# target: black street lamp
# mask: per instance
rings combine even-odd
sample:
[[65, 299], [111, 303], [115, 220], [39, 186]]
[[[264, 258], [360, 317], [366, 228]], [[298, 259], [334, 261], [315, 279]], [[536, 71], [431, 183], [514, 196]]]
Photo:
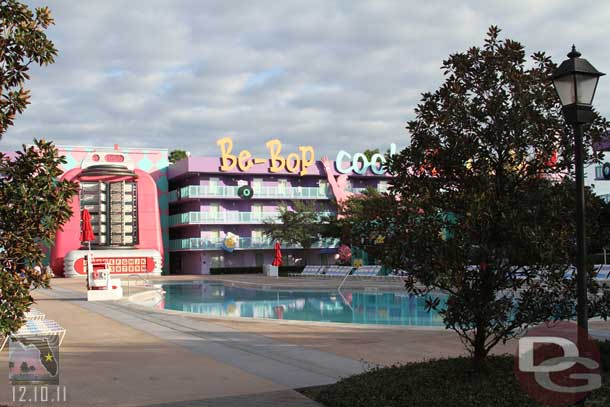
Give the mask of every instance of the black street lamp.
[[553, 83], [563, 106], [563, 112], [566, 122], [574, 126], [576, 181], [577, 222], [577, 307], [578, 325], [584, 333], [588, 333], [587, 286], [587, 272], [585, 266], [586, 257], [585, 234], [584, 180], [583, 157], [583, 125], [593, 120], [592, 103], [599, 78], [605, 74], [596, 70], [586, 59], [580, 58], [581, 54], [572, 45], [572, 51], [567, 55], [569, 59], [563, 61], [553, 74]]

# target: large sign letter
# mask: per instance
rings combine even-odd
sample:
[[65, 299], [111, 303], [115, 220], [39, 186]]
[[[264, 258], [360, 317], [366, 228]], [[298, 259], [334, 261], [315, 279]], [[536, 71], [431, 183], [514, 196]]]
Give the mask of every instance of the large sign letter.
[[309, 146], [300, 146], [299, 149], [301, 153], [301, 169], [300, 174], [301, 176], [307, 174], [307, 169], [315, 163], [315, 156], [313, 147]]
[[269, 170], [272, 174], [280, 171], [284, 169], [285, 163], [285, 159], [280, 155], [281, 149], [281, 143], [278, 139], [274, 139], [267, 142], [266, 145], [270, 152], [270, 163]]
[[230, 171], [235, 167], [237, 163], [237, 159], [235, 155], [230, 154], [232, 150], [233, 146], [233, 140], [229, 137], [225, 137], [218, 140], [216, 144], [220, 146], [221, 152], [221, 162], [220, 171]]

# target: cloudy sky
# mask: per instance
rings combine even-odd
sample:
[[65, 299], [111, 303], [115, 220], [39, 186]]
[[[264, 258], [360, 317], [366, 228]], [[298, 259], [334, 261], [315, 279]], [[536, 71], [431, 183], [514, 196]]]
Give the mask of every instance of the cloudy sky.
[[[248, 148], [255, 153], [263, 153], [265, 140], [280, 137], [288, 151], [303, 143], [313, 145], [318, 155], [334, 155], [340, 149], [354, 151], [377, 147], [385, 151], [392, 141], [403, 147], [409, 140], [405, 127], [422, 92], [436, 89], [443, 80], [439, 65], [451, 53], [481, 44], [488, 26], [500, 25], [504, 35], [523, 43], [529, 53], [545, 49], [559, 63], [573, 44], [601, 71], [610, 72], [610, 57], [607, 40], [610, 36], [610, 3], [590, 1], [424, 1], [288, 1], [185, 1], [31, 0], [28, 5], [49, 5], [57, 23], [48, 33], [60, 51], [55, 65], [31, 70], [32, 104], [0, 142], [0, 150], [12, 150], [36, 137], [44, 137], [60, 144], [110, 146], [116, 142], [123, 146], [181, 148], [197, 155], [217, 155], [216, 139], [230, 134], [239, 148]], [[610, 116], [610, 77], [602, 78], [595, 104], [604, 115]]]

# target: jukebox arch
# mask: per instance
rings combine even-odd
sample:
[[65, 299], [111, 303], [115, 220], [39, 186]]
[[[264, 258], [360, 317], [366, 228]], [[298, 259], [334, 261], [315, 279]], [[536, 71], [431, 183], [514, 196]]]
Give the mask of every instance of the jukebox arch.
[[73, 168], [62, 175], [61, 179], [74, 181], [80, 185], [79, 192], [71, 201], [72, 217], [57, 234], [51, 253], [51, 266], [55, 274], [67, 277], [86, 276], [87, 251], [80, 240], [81, 222], [81, 214], [84, 209], [90, 211], [92, 228], [95, 238], [91, 243], [91, 256], [94, 262], [102, 263], [113, 274], [161, 274], [163, 262], [163, 245], [157, 186], [151, 175], [139, 169], [123, 154], [117, 151], [89, 153], [83, 160], [80, 167]]

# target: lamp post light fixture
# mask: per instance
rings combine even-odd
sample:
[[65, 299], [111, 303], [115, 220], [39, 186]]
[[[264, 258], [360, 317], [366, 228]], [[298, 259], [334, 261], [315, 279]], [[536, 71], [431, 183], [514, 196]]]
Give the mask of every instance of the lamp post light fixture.
[[577, 315], [578, 325], [584, 333], [588, 333], [587, 278], [586, 262], [584, 186], [583, 151], [583, 125], [593, 121], [592, 103], [599, 78], [605, 74], [596, 70], [586, 59], [580, 58], [581, 54], [572, 46], [572, 51], [566, 55], [570, 58], [562, 62], [553, 74], [553, 83], [563, 106], [563, 112], [566, 122], [572, 125], [574, 129], [575, 147], [576, 190], [577, 214], [577, 258], [576, 262], [577, 272]]

